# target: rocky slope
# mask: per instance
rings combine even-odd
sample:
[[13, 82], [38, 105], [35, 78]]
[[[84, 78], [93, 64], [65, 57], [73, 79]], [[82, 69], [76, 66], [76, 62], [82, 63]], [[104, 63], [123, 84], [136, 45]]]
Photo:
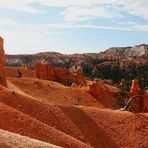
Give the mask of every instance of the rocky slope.
[[18, 65], [20, 66], [24, 64], [28, 64], [32, 66], [33, 66], [37, 63], [42, 61], [46, 61], [53, 66], [60, 67], [69, 67], [71, 63], [72, 64], [77, 63], [82, 63], [82, 61], [83, 61], [87, 58], [93, 59], [101, 57], [99, 56], [100, 55], [95, 53], [85, 54], [75, 54], [69, 55], [53, 52], [44, 52], [46, 53], [41, 53], [30, 55], [6, 55], [6, 59], [7, 65], [14, 65], [18, 66]]
[[62, 106], [49, 104], [38, 101], [31, 98], [12, 91], [1, 86], [0, 93], [0, 128], [14, 133], [29, 137], [49, 143], [59, 146], [65, 147], [81, 147], [112, 148], [121, 147], [126, 148], [135, 147], [133, 148], [143, 147], [147, 147], [148, 143], [147, 138], [148, 134], [147, 125], [147, 120], [148, 114], [136, 114], [128, 112], [117, 111], [108, 109], [102, 109], [94, 107], [78, 106]]
[[144, 44], [140, 44], [142, 45], [137, 45], [133, 47], [116, 47], [110, 48], [104, 52], [101, 53], [105, 56], [124, 56], [126, 57], [135, 56], [139, 57], [144, 56], [148, 56], [148, 45]]

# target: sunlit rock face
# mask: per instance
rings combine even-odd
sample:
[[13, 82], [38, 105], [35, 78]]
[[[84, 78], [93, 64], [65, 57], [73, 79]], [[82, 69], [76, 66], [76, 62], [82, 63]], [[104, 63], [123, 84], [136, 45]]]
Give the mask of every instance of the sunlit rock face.
[[136, 80], [132, 80], [132, 84], [131, 89], [130, 91], [131, 95], [138, 95], [140, 91], [139, 84], [138, 86], [138, 81]]
[[4, 86], [7, 86], [6, 79], [4, 71], [5, 58], [3, 45], [4, 41], [2, 37], [0, 37], [0, 84]]
[[36, 64], [35, 69], [36, 77], [44, 80], [56, 81], [62, 83], [68, 83], [68, 85], [70, 85], [74, 82], [78, 85], [84, 85], [86, 83], [85, 80], [84, 74], [82, 72], [78, 71], [75, 73], [71, 73], [71, 72], [67, 70], [69, 69], [59, 68], [54, 68], [46, 62], [40, 62]]
[[63, 68], [55, 68], [56, 78], [58, 82], [63, 83], [65, 81], [69, 80], [69, 82], [72, 82], [72, 79], [70, 77], [70, 73], [67, 69]]
[[131, 88], [130, 93], [129, 92], [130, 97], [135, 96], [131, 102], [131, 110], [134, 112], [148, 112], [148, 94], [147, 92], [143, 92], [141, 91], [139, 86], [138, 84], [138, 80], [134, 79], [136, 80], [132, 80], [132, 84]]
[[41, 63], [37, 63], [35, 69], [36, 77], [37, 77], [44, 80], [56, 81], [56, 77], [54, 69], [46, 62], [39, 62]]

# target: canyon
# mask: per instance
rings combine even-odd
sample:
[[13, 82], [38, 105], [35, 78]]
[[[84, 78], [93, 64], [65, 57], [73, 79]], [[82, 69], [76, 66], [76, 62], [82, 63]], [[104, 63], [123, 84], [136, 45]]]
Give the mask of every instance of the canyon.
[[[145, 49], [147, 50], [146, 45], [142, 45], [131, 48], [125, 48], [118, 50], [110, 50], [106, 53], [92, 54], [63, 55], [59, 53], [42, 53], [34, 55], [6, 55], [6, 63], [5, 65], [4, 45], [4, 41], [0, 36], [0, 147], [8, 147], [12, 148], [17, 147], [31, 147], [36, 148], [40, 147], [55, 148], [62, 147], [67, 148], [71, 147], [76, 148], [121, 148], [132, 148], [147, 147], [148, 143], [147, 139], [148, 135], [148, 91], [145, 85], [140, 85], [140, 82], [146, 82], [145, 80], [147, 75], [142, 75], [144, 81], [140, 81], [135, 78], [127, 85], [127, 80], [123, 79], [116, 85], [113, 80], [98, 78], [94, 75], [89, 77], [84, 72], [85, 68], [89, 66], [92, 67], [92, 74], [98, 73], [97, 68], [102, 66], [109, 70], [104, 66], [109, 65], [113, 66], [112, 62], [119, 62], [120, 67], [122, 68], [130, 66], [139, 62], [146, 66], [147, 62]], [[123, 57], [120, 59], [115, 55], [120, 52], [126, 53], [127, 62]], [[104, 74], [109, 73], [107, 70]], [[132, 49], [131, 53], [128, 49]], [[139, 61], [136, 59], [142, 59]], [[123, 104], [120, 104], [121, 100]]]

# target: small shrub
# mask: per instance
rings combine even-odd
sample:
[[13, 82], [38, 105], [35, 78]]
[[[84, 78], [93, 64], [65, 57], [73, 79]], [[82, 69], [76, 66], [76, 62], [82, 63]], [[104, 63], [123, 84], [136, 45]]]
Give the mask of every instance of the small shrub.
[[72, 82], [71, 80], [67, 79], [66, 78], [63, 82], [64, 85], [67, 86], [71, 86]]
[[17, 73], [17, 77], [20, 78], [22, 77], [22, 73], [18, 68]]

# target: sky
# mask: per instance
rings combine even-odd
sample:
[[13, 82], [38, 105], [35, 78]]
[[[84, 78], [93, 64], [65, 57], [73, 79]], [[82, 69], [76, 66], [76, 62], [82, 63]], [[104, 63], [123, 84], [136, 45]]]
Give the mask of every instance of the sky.
[[59, 52], [68, 54], [77, 53], [87, 53], [98, 52], [103, 51], [110, 47], [133, 46], [139, 44], [148, 43], [148, 0], [0, 0], [0, 35], [6, 40], [4, 45], [6, 54], [29, 54], [50, 51]]

